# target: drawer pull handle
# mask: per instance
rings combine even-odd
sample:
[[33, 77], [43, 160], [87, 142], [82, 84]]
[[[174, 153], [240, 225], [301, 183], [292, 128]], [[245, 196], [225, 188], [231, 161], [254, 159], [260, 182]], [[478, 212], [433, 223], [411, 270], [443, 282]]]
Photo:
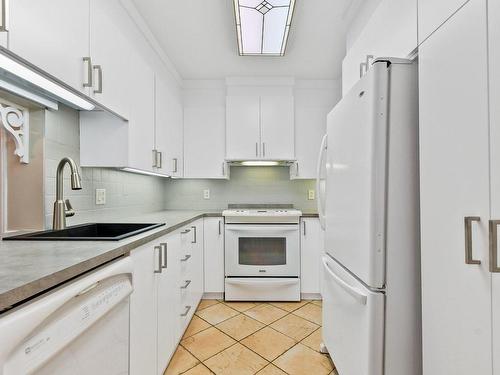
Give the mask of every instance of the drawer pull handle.
[[185, 257], [181, 259], [181, 262], [185, 262], [191, 258], [191, 255], [185, 255]]
[[184, 313], [180, 314], [181, 317], [183, 317], [187, 316], [190, 310], [191, 310], [191, 306], [185, 306], [186, 309]]
[[192, 281], [190, 280], [185, 280], [185, 285], [184, 285], [179, 288], [183, 289], [187, 289], [189, 285], [190, 285]]

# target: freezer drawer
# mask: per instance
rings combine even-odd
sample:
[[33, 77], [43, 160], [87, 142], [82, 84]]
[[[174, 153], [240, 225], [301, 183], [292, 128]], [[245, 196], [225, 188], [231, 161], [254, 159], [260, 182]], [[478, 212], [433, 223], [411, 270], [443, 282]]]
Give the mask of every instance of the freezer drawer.
[[385, 297], [382, 292], [375, 292], [367, 288], [330, 257], [324, 255], [323, 263], [323, 339], [332, 359], [338, 370], [339, 374], [354, 375], [383, 375], [384, 334], [384, 315]]

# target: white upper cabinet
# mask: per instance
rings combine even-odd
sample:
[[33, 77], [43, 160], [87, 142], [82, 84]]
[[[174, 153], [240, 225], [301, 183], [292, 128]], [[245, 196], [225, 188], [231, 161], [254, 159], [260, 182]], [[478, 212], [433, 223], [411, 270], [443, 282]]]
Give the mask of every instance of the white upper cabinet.
[[130, 98], [136, 89], [128, 83], [131, 76], [137, 74], [132, 60], [136, 50], [130, 42], [126, 32], [133, 24], [118, 0], [91, 0], [90, 11], [90, 53], [92, 58], [93, 68], [94, 84], [90, 94], [100, 103], [123, 116], [129, 119], [132, 104]]
[[315, 82], [314, 85], [297, 83], [297, 86], [294, 92], [295, 110], [295, 155], [296, 163], [290, 167], [290, 177], [293, 179], [315, 179], [317, 174], [317, 166], [320, 146], [322, 138], [326, 132], [327, 116], [337, 102], [340, 98], [339, 82], [335, 81], [324, 81], [323, 83]]
[[158, 171], [170, 176], [183, 177], [183, 111], [181, 94], [177, 92], [174, 88], [168, 86], [161, 78], [157, 77], [155, 87], [155, 115], [156, 131], [155, 142], [157, 151], [161, 153], [161, 162]]
[[[420, 130], [422, 302], [424, 374], [467, 374], [492, 375], [491, 332], [491, 275], [488, 269], [488, 221], [490, 213], [488, 99], [486, 4], [484, 0], [471, 0], [419, 47]], [[463, 228], [470, 228], [470, 241], [466, 234], [469, 230]], [[498, 147], [498, 139], [492, 148]]]
[[256, 95], [251, 96], [228, 96], [226, 102], [226, 158], [232, 160], [259, 159], [261, 150], [260, 141], [260, 98]]
[[294, 159], [295, 155], [294, 150], [294, 103], [293, 96], [260, 96], [260, 102], [261, 124], [261, 158], [273, 160], [289, 160]]
[[88, 81], [88, 63], [84, 63], [83, 58], [89, 56], [89, 0], [56, 0], [46, 1], [16, 0], [10, 2], [9, 17], [10, 21], [9, 38], [9, 49], [20, 56], [76, 89], [88, 94], [88, 89], [82, 85]]
[[252, 159], [289, 160], [294, 158], [294, 107], [292, 95], [239, 95], [237, 96], [228, 96], [226, 103], [226, 158], [230, 160], [247, 160]]
[[469, 0], [418, 0], [418, 39], [420, 44], [433, 32], [438, 28], [462, 6]]
[[[395, 57], [404, 58], [417, 48], [418, 43], [417, 30], [417, 0], [383, 0], [375, 11], [355, 42], [348, 50], [342, 65], [342, 91], [344, 96], [349, 90], [360, 78], [360, 71], [366, 69], [362, 64], [368, 62], [368, 66], [373, 59], [366, 56], [381, 57]], [[426, 1], [438, 3], [443, 0], [428, 0]]]
[[225, 90], [218, 88], [212, 88], [208, 89], [188, 89], [184, 90], [184, 178], [228, 178], [228, 168], [225, 162], [225, 123]]

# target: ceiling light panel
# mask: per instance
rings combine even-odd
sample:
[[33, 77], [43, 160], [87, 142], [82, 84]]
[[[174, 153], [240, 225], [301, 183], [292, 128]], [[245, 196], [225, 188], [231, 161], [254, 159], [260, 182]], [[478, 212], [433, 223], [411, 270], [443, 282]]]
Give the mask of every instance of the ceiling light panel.
[[295, 0], [233, 0], [234, 4], [237, 34], [239, 54], [242, 56], [284, 56], [287, 42], [295, 4]]

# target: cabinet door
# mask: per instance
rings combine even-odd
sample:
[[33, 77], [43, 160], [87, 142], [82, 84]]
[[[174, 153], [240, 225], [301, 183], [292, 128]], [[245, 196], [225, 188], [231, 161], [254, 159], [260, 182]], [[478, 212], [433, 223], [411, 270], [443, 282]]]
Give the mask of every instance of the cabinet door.
[[[491, 218], [495, 220], [500, 220], [500, 72], [498, 69], [500, 62], [500, 2], [496, 0], [488, 0], [488, 7], [489, 53], [489, 60], [490, 116], [490, 172], [491, 186], [490, 190], [491, 194]], [[500, 273], [494, 272], [492, 275], [492, 311], [493, 351], [492, 355], [493, 361], [493, 374], [500, 375]], [[497, 250], [500, 248], [497, 242]]]
[[134, 74], [128, 78], [129, 85], [134, 88], [131, 92], [136, 93], [130, 97], [124, 99], [130, 100], [129, 121], [129, 166], [135, 168], [148, 171], [154, 171], [152, 151], [154, 148], [155, 124], [154, 103], [154, 73], [145, 61], [137, 54], [131, 52], [128, 57], [130, 65]]
[[469, 0], [418, 0], [418, 39], [420, 44], [438, 28], [462, 6]]
[[301, 292], [303, 293], [320, 294], [320, 274], [322, 271], [321, 262], [321, 258], [324, 251], [323, 244], [321, 240], [322, 236], [321, 229], [318, 218], [301, 218]]
[[[419, 53], [420, 127], [421, 224], [423, 331], [424, 374], [491, 374], [491, 277], [488, 270], [489, 164], [488, 141], [488, 104], [486, 15], [485, 2], [481, 0], [472, 0], [426, 41], [421, 45]], [[479, 216], [481, 221], [472, 223], [472, 255], [474, 259], [480, 260], [482, 264], [465, 264], [464, 217]]]
[[224, 293], [224, 221], [222, 217], [215, 217], [213, 218], [204, 218], [204, 293]]
[[[178, 323], [178, 314], [180, 302], [178, 282], [179, 274], [179, 264], [180, 236], [178, 232], [174, 233], [158, 240], [156, 252], [162, 251], [166, 258], [164, 256], [161, 272], [156, 274], [157, 290], [157, 347], [157, 365], [156, 374], [163, 374], [176, 348], [179, 339], [182, 333]], [[148, 373], [144, 371], [143, 374]]]
[[203, 219], [199, 219], [191, 225], [192, 240], [191, 238], [192, 248], [192, 260], [191, 264], [192, 286], [191, 290], [192, 296], [193, 309], [195, 309], [202, 297], [204, 289], [204, 276], [203, 272], [204, 252], [204, 234]]
[[175, 89], [168, 86], [166, 82], [157, 76], [155, 87], [155, 98], [156, 134], [155, 141], [157, 150], [162, 153], [162, 166], [158, 171], [175, 177], [183, 177], [183, 116], [182, 101], [179, 93]]
[[226, 100], [226, 159], [239, 160], [258, 159], [260, 156], [260, 100], [258, 96], [228, 96]]
[[296, 134], [295, 140], [296, 162], [293, 173], [291, 170], [291, 177], [298, 179], [315, 179], [317, 176], [317, 169], [318, 157], [321, 144], [322, 138], [326, 132], [326, 123], [327, 115], [332, 108], [330, 107], [303, 107], [296, 109], [296, 124], [295, 128]]
[[159, 268], [158, 261], [159, 253], [153, 250], [153, 244], [147, 244], [132, 251], [130, 255], [134, 267], [133, 278], [133, 282], [134, 290], [130, 298], [130, 375], [153, 374], [156, 372], [156, 352], [154, 349], [156, 346], [157, 328], [156, 321], [157, 316], [156, 309], [156, 284], [154, 270]]
[[99, 102], [128, 119], [132, 105], [130, 98], [136, 94], [135, 88], [130, 85], [129, 80], [130, 76], [137, 73], [132, 68], [129, 57], [134, 51], [126, 34], [127, 24], [133, 25], [125, 11], [117, 0], [90, 0], [90, 50], [93, 64], [100, 66], [102, 77], [102, 82], [99, 78], [99, 70], [94, 69], [94, 86], [89, 93]]
[[225, 162], [225, 110], [223, 106], [215, 107], [188, 107], [184, 108], [184, 178], [227, 178], [227, 168]]
[[292, 96], [261, 96], [261, 129], [262, 149], [261, 156], [264, 159], [279, 160], [289, 160], [294, 159], [295, 155], [294, 149], [294, 101]]
[[10, 11], [9, 49], [44, 70], [80, 91], [87, 92], [83, 85], [88, 79], [87, 72], [84, 66], [83, 57], [89, 56], [89, 0], [58, 0], [46, 1], [16, 0], [9, 3]]

